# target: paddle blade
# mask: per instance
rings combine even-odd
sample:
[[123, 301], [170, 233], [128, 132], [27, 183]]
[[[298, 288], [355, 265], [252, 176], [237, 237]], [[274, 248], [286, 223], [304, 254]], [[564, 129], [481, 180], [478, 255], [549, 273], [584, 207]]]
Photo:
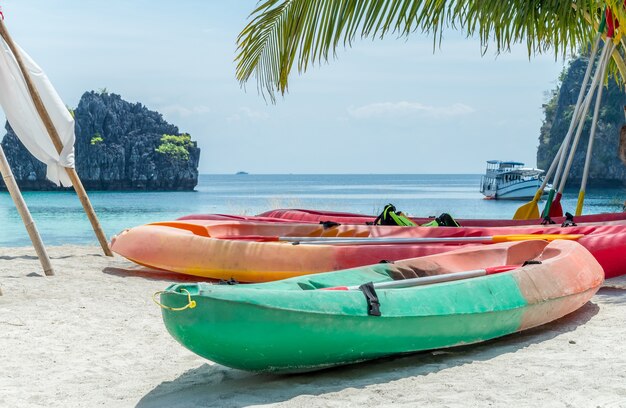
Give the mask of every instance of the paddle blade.
[[540, 217], [537, 201], [533, 200], [519, 207], [513, 216], [513, 220], [523, 220], [539, 218]]
[[551, 205], [549, 211], [549, 216], [552, 217], [562, 217], [563, 215], [563, 210], [561, 204], [561, 198], [562, 194], [561, 193], [557, 193], [554, 200]]
[[539, 218], [539, 212], [537, 204], [543, 194], [543, 190], [539, 189], [531, 201], [519, 207], [513, 217], [513, 220], [523, 220], [530, 219]]
[[583, 206], [584, 206], [585, 191], [583, 190], [582, 189], [579, 193], [576, 210], [575, 215], [578, 216], [582, 215]]
[[544, 208], [541, 215], [544, 219], [547, 215], [548, 217], [549, 211], [551, 206], [555, 195], [555, 191], [554, 189], [550, 189]]
[[496, 243], [503, 242], [521, 241], [528, 240], [542, 240], [551, 241], [559, 239], [570, 240], [576, 240], [584, 236], [584, 234], [514, 234], [512, 235], [497, 235], [492, 237], [492, 242]]

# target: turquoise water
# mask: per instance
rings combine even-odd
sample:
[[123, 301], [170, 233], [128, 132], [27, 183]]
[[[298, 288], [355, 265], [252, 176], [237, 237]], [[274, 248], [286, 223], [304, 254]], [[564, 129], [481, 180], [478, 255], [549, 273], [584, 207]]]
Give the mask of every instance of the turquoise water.
[[[275, 208], [300, 208], [321, 209], [371, 214], [377, 213], [390, 201], [398, 208], [413, 215], [428, 216], [447, 212], [458, 218], [510, 218], [522, 202], [485, 200], [478, 191], [480, 175], [201, 175], [198, 187], [195, 192], [89, 192], [90, 197], [105, 231], [109, 237], [128, 227], [163, 220], [168, 220], [191, 213], [220, 213], [252, 215]], [[25, 192], [24, 197], [45, 243], [49, 245], [72, 244], [97, 244], [89, 223], [74, 192]], [[29, 245], [30, 241], [8, 193], [0, 193], [0, 246], [15, 246]], [[587, 193], [585, 213], [613, 212], [621, 211], [626, 195], [626, 190], [622, 188], [590, 189]], [[577, 193], [573, 191], [565, 195], [563, 206], [566, 211], [574, 212]]]

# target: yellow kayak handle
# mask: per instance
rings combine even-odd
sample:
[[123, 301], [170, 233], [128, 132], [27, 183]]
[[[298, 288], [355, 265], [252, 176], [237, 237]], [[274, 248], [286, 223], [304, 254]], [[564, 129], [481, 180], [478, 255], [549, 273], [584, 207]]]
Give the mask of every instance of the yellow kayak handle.
[[191, 298], [191, 294], [185, 289], [181, 289], [181, 292], [185, 292], [187, 295], [188, 299], [188, 303], [184, 307], [174, 308], [163, 304], [156, 300], [156, 297], [161, 294], [168, 292], [166, 291], [158, 291], [153, 294], [152, 299], [157, 305], [164, 309], [166, 309], [172, 311], [181, 311], [187, 309], [192, 309], [196, 307], [197, 305], [196, 301]]

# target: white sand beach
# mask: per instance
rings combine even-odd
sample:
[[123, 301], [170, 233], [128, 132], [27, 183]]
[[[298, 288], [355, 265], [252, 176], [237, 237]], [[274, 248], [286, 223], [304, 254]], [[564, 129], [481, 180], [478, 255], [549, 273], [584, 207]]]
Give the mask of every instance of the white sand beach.
[[151, 300], [152, 294], [172, 282], [189, 279], [177, 275], [146, 271], [118, 257], [113, 259], [102, 256], [98, 247], [61, 246], [49, 248], [57, 276], [44, 277], [31, 248], [0, 248], [0, 389], [0, 407], [238, 407], [261, 406], [298, 407], [392, 406], [465, 407], [626, 407], [626, 279], [608, 281], [591, 302], [578, 311], [556, 322], [525, 332], [482, 344], [431, 353], [422, 353], [305, 374], [287, 376], [249, 373], [228, 368], [196, 356], [175, 342], [165, 330], [158, 307]]

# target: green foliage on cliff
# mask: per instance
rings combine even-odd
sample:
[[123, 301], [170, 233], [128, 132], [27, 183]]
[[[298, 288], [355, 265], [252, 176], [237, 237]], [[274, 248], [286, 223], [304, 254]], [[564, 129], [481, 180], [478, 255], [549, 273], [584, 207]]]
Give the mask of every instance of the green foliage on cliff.
[[91, 139], [90, 144], [92, 145], [96, 145], [102, 143], [104, 140], [100, 133], [98, 132], [96, 132]]
[[179, 136], [164, 134], [161, 139], [161, 144], [154, 150], [157, 152], [171, 158], [183, 161], [189, 160], [189, 148], [192, 144], [190, 135], [185, 133]]

